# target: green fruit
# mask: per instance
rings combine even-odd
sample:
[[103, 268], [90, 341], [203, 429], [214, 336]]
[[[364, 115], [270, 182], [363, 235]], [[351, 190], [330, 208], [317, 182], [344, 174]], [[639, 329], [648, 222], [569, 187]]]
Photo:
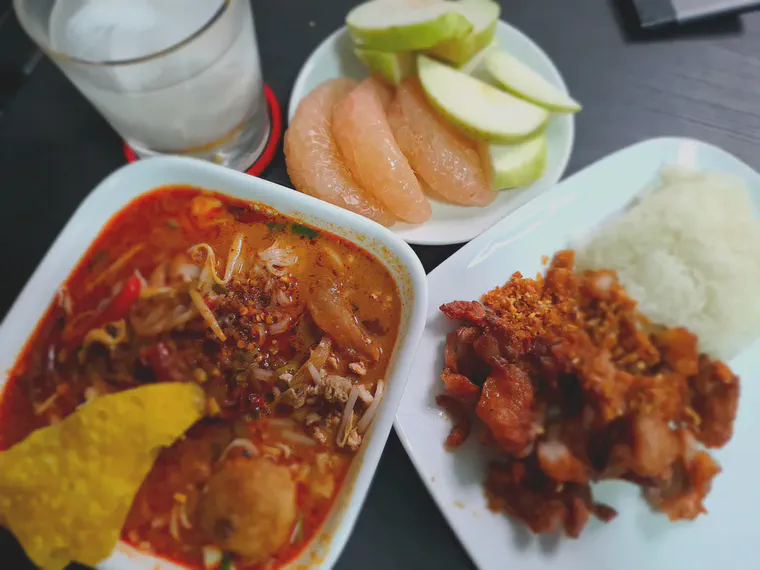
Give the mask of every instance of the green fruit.
[[535, 71], [504, 51], [494, 51], [487, 55], [484, 62], [485, 68], [495, 81], [507, 91], [515, 95], [551, 111], [559, 112], [574, 113], [581, 110], [581, 105], [567, 94], [550, 83]]
[[484, 168], [493, 190], [509, 189], [528, 185], [539, 179], [545, 171], [547, 158], [546, 136], [542, 133], [520, 144], [511, 145], [491, 144], [480, 142], [478, 146]]
[[472, 32], [462, 37], [454, 38], [444, 41], [427, 51], [428, 54], [440, 59], [451, 62], [457, 66], [463, 65], [477, 53], [482, 50], [493, 40], [500, 13], [500, 6], [494, 2], [479, 0], [462, 0], [453, 4], [462, 15], [466, 17], [473, 27]]
[[351, 10], [347, 16], [346, 21], [349, 31], [359, 46], [363, 48], [397, 52], [428, 49], [446, 40], [468, 35], [473, 27], [466, 17], [452, 7], [454, 3], [445, 1], [417, 4], [389, 3], [385, 0], [374, 0], [360, 5]]
[[466, 62], [458, 67], [456, 68], [463, 73], [480, 79], [479, 75], [486, 76], [485, 72], [481, 72], [487, 55], [492, 51], [498, 49], [498, 40], [494, 39], [489, 44], [474, 55]]
[[419, 78], [428, 99], [433, 106], [456, 127], [472, 138], [485, 141], [509, 144], [518, 142], [529, 138], [543, 128], [549, 118], [549, 113], [544, 109], [526, 102], [424, 55], [418, 55], [417, 63]]
[[409, 52], [391, 52], [361, 48], [355, 48], [354, 51], [359, 60], [370, 70], [376, 73], [392, 85], [397, 85], [405, 78], [415, 73], [415, 56]]

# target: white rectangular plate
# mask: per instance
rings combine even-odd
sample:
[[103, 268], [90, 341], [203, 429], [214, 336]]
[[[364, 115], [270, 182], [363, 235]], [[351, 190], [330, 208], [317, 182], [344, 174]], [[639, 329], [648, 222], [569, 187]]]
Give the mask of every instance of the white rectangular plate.
[[455, 300], [474, 300], [490, 289], [506, 282], [515, 270], [531, 276], [542, 270], [541, 256], [566, 248], [623, 208], [638, 193], [655, 179], [661, 167], [668, 164], [731, 173], [746, 181], [760, 217], [760, 175], [738, 159], [717, 148], [696, 141], [681, 139], [654, 139], [623, 149], [578, 173], [510, 215], [448, 259], [428, 276], [429, 298], [426, 327], [396, 420], [397, 430], [418, 471], [448, 521], [477, 566], [482, 569], [545, 570], [703, 570], [760, 568], [760, 525], [756, 519], [760, 504], [760, 461], [757, 441], [760, 431], [760, 388], [756, 371], [760, 369], [760, 341], [729, 363], [742, 380], [742, 391], [733, 440], [715, 455], [724, 470], [715, 480], [706, 504], [709, 513], [692, 522], [670, 523], [664, 515], [652, 514], [633, 485], [615, 482], [595, 486], [595, 497], [619, 510], [619, 516], [607, 525], [593, 520], [578, 540], [553, 536], [535, 537], [504, 514], [488, 511], [482, 488], [490, 453], [472, 438], [455, 453], [446, 452], [443, 444], [451, 425], [435, 403], [435, 396], [442, 392], [443, 347], [446, 333], [454, 327], [439, 311], [440, 304]]

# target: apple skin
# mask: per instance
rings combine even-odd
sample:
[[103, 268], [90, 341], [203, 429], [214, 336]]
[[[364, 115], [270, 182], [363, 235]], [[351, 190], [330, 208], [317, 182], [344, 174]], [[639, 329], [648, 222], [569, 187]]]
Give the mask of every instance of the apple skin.
[[460, 67], [469, 61], [472, 57], [491, 43], [494, 38], [501, 10], [500, 4], [486, 0], [460, 0], [457, 4], [465, 17], [473, 10], [479, 11], [479, 16], [491, 22], [481, 30], [474, 29], [469, 35], [444, 41], [430, 49], [426, 53], [436, 58], [444, 60]]
[[583, 109], [581, 105], [571, 97], [557, 88], [531, 69], [512, 56], [501, 50], [495, 50], [486, 55], [483, 66], [500, 87], [506, 91], [529, 102], [553, 112], [568, 113], [576, 113]]
[[391, 52], [361, 48], [356, 47], [354, 50], [356, 56], [369, 70], [376, 73], [391, 85], [397, 86], [404, 78], [414, 75], [416, 62], [413, 54], [409, 52]]
[[[506, 190], [529, 185], [539, 179], [545, 172], [548, 154], [545, 134], [541, 133], [536, 137], [513, 147], [509, 147], [502, 145], [493, 145], [482, 142], [478, 143], [478, 149], [484, 169], [493, 190]], [[514, 150], [524, 154], [521, 161], [506, 168], [496, 169], [495, 165], [499, 160], [499, 154], [510, 151]]]
[[[530, 138], [543, 129], [550, 118], [549, 112], [542, 108], [526, 102], [424, 55], [420, 54], [417, 59], [418, 74], [429, 103], [447, 120], [467, 136], [473, 139], [496, 143], [509, 144], [519, 143]], [[488, 106], [492, 107], [508, 108], [511, 115], [510, 120], [476, 117]], [[467, 91], [459, 105], [452, 101], [452, 94], [460, 90]], [[516, 123], [522, 124], [515, 128]]]
[[359, 47], [394, 52], [421, 50], [431, 48], [444, 41], [454, 38], [464, 37], [472, 32], [473, 27], [467, 18], [455, 10], [444, 11], [428, 20], [418, 22], [407, 25], [397, 25], [381, 28], [363, 27], [357, 24], [357, 20], [373, 20], [372, 12], [376, 10], [379, 15], [388, 10], [387, 4], [379, 0], [358, 5], [347, 15], [346, 22], [349, 32]]

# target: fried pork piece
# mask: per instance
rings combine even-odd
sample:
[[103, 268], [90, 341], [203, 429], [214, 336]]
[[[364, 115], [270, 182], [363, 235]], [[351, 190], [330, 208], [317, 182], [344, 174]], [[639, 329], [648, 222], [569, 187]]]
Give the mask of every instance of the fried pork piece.
[[559, 483], [570, 482], [584, 484], [589, 482], [595, 473], [588, 454], [591, 444], [589, 440], [590, 432], [584, 426], [584, 421], [582, 416], [564, 418], [549, 425], [546, 430], [545, 438], [537, 444], [536, 454], [540, 468], [547, 475]]
[[739, 380], [723, 362], [713, 361], [706, 355], [699, 358], [699, 372], [689, 380], [692, 398], [691, 406], [700, 420], [694, 428], [695, 437], [708, 447], [721, 447], [729, 441], [733, 433], [733, 424], [737, 413], [739, 393]]
[[446, 440], [446, 447], [450, 450], [454, 449], [463, 444], [469, 435], [471, 423], [468, 414], [461, 401], [447, 394], [441, 394], [436, 397], [436, 402], [438, 406], [445, 410], [452, 422], [453, 426]]
[[537, 452], [537, 456], [541, 470], [547, 475], [554, 480], [562, 483], [566, 482], [585, 483], [589, 483], [589, 470], [588, 465], [572, 453], [568, 446], [563, 442], [559, 440], [546, 440], [538, 443]]
[[450, 332], [447, 336], [445, 352], [445, 369], [441, 377], [446, 389], [447, 394], [468, 403], [476, 403], [479, 397], [480, 388], [471, 381], [470, 377], [477, 375], [477, 370], [482, 367], [472, 347], [473, 342], [479, 337], [480, 331], [474, 327], [461, 327], [455, 331]]
[[682, 375], [671, 372], [663, 372], [650, 376], [632, 376], [627, 395], [627, 404], [629, 409], [637, 413], [647, 415], [653, 414], [665, 420], [681, 423], [684, 419], [690, 415], [687, 409], [689, 398], [687, 379]]
[[682, 449], [679, 459], [673, 466], [673, 472], [670, 477], [661, 480], [658, 485], [644, 490], [644, 496], [655, 509], [663, 512], [673, 521], [686, 519], [691, 520], [706, 512], [703, 502], [710, 490], [713, 478], [722, 470], [707, 452], [697, 450], [691, 434], [685, 430], [679, 430], [678, 435]]
[[584, 272], [580, 286], [579, 308], [582, 314], [583, 327], [595, 346], [609, 351], [612, 360], [619, 369], [635, 374], [645, 373], [660, 362], [660, 356], [658, 350], [645, 330], [646, 320], [636, 310], [636, 301], [630, 298], [618, 280], [615, 272], [606, 270]]
[[534, 392], [532, 381], [524, 371], [512, 364], [501, 367], [494, 367], [491, 374], [484, 383], [480, 399], [476, 408], [476, 413], [489, 429], [494, 440], [502, 450], [517, 457], [521, 457], [530, 452], [536, 433], [533, 423], [534, 401]]
[[471, 375], [475, 372], [475, 368], [479, 363], [473, 348], [473, 343], [481, 336], [482, 332], [476, 327], [462, 326], [447, 335], [445, 351], [445, 367], [455, 372], [460, 372], [465, 375]]
[[709, 447], [720, 447], [730, 439], [737, 410], [740, 382], [726, 365], [699, 354], [697, 338], [687, 330], [649, 324], [611, 270], [589, 271], [579, 274], [573, 272], [574, 252], [558, 252], [544, 278], [528, 279], [516, 272], [508, 283], [485, 294], [482, 301], [456, 301], [440, 307], [449, 318], [467, 323], [446, 337], [446, 368], [441, 378], [447, 391], [438, 403], [448, 410], [455, 424], [446, 444], [451, 448], [460, 445], [469, 432], [472, 411], [487, 428], [481, 441], [505, 454], [506, 463], [492, 465], [486, 486], [491, 505], [523, 521], [536, 533], [563, 531], [570, 536], [578, 536], [592, 513], [606, 521], [616, 514], [611, 508], [593, 503], [589, 483], [604, 479], [623, 479], [639, 485], [650, 504], [673, 520], [694, 518], [705, 511], [703, 503], [719, 467], [707, 453], [696, 448], [696, 440]]
[[441, 305], [440, 309], [449, 319], [469, 322], [478, 325], [483, 324], [487, 315], [485, 308], [479, 302], [473, 301], [455, 301]]
[[682, 454], [682, 445], [679, 436], [671, 429], [666, 421], [659, 417], [633, 415], [624, 419], [620, 426], [622, 436], [613, 444], [603, 478], [624, 478], [639, 481], [655, 478], [668, 479], [672, 472], [672, 467]]
[[447, 369], [443, 373], [441, 377], [446, 389], [446, 393], [451, 396], [464, 402], [468, 402], [472, 403], [477, 402], [480, 394], [480, 388], [469, 380], [466, 376], [451, 371]]
[[552, 350], [554, 357], [564, 372], [575, 376], [590, 405], [602, 421], [607, 423], [623, 415], [627, 409], [626, 396], [633, 380], [630, 375], [617, 369], [614, 364], [609, 350], [596, 347], [589, 336], [583, 331], [577, 331], [564, 336], [561, 342], [555, 345]]
[[687, 377], [694, 375], [698, 372], [699, 357], [697, 337], [685, 329], [681, 328], [674, 328], [672, 329], [665, 329], [654, 334], [654, 339], [661, 352], [663, 363], [675, 372]]
[[495, 510], [504, 510], [512, 516], [522, 521], [536, 534], [548, 534], [563, 530], [569, 536], [575, 538], [580, 535], [591, 514], [606, 522], [615, 517], [617, 512], [605, 505], [593, 503], [589, 485], [572, 484], [559, 484], [543, 473], [530, 459], [520, 461], [511, 461], [505, 464], [493, 463], [489, 468], [486, 489], [489, 506]]

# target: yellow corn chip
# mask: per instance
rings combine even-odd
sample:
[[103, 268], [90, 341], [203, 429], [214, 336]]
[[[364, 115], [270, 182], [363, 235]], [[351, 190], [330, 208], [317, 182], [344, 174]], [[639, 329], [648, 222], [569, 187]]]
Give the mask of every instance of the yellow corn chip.
[[58, 423], [35, 431], [22, 441], [0, 455], [0, 522], [13, 532], [33, 562], [44, 570], [60, 570], [73, 560], [93, 566], [109, 555], [118, 541], [122, 527], [134, 498], [161, 448], [170, 445], [202, 416], [204, 405], [203, 391], [194, 384], [161, 383], [95, 398]]

